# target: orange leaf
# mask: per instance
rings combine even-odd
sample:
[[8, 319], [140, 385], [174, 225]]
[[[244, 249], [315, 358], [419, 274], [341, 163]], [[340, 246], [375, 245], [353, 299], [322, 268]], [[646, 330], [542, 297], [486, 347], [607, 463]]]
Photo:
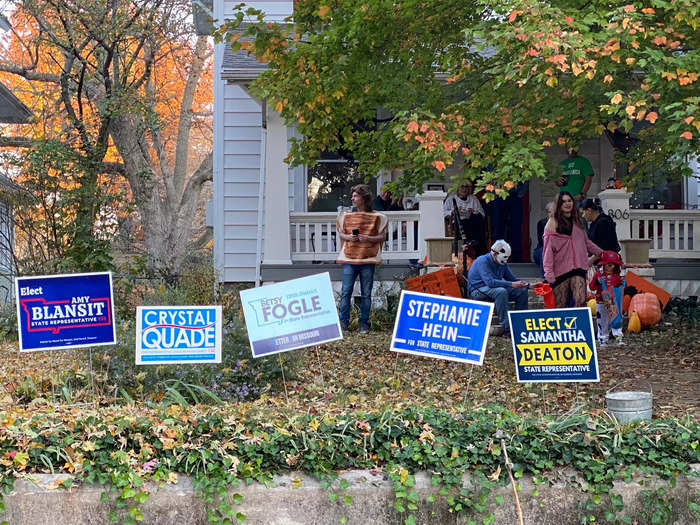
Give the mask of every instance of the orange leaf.
[[608, 75], [605, 76], [603, 80], [605, 83], [609, 83], [612, 82], [613, 78], [612, 76], [608, 74]]
[[690, 116], [685, 119], [684, 118], [684, 122], [687, 124], [690, 124], [694, 119], [694, 117], [692, 116]]
[[330, 6], [324, 5], [320, 7], [318, 13], [320, 18], [324, 18], [329, 14], [330, 10]]
[[658, 114], [657, 113], [652, 111], [653, 112], [649, 112], [646, 116], [646, 120], [652, 123], [653, 123], [657, 120], [658, 116]]
[[635, 11], [635, 6], [633, 5], [628, 5], [624, 6], [624, 11], [627, 12], [631, 12]]
[[416, 121], [412, 121], [408, 123], [407, 127], [407, 131], [414, 133], [418, 131], [419, 127], [418, 123]]
[[622, 95], [620, 93], [616, 93], [611, 99], [611, 103], [615, 104], [619, 104], [620, 103], [622, 99]]
[[688, 131], [686, 131], [679, 136], [688, 140], [691, 140], [693, 137], [692, 133]]
[[445, 163], [442, 161], [433, 161], [432, 165], [439, 171], [443, 171], [446, 167]]

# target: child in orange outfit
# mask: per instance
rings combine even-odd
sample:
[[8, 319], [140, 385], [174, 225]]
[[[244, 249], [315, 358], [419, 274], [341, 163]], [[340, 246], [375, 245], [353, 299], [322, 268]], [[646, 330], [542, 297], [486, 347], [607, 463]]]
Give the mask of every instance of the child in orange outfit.
[[596, 295], [596, 314], [598, 329], [598, 343], [604, 345], [608, 343], [610, 331], [618, 344], [622, 343], [622, 297], [625, 283], [621, 275], [621, 269], [623, 262], [617, 252], [607, 250], [603, 252], [597, 264], [598, 268], [588, 286]]

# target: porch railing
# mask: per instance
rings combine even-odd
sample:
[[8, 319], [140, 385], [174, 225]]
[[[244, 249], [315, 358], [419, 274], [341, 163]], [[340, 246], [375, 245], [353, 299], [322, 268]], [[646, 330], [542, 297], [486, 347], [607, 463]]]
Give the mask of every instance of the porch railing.
[[630, 215], [631, 239], [650, 239], [650, 258], [687, 258], [700, 259], [700, 210], [651, 210], [631, 209]]
[[[291, 212], [290, 217], [291, 255], [292, 261], [331, 261], [336, 259], [340, 246], [336, 233], [336, 224], [337, 212]], [[418, 225], [420, 217], [420, 211], [398, 211], [396, 212], [383, 212], [388, 218], [387, 239], [384, 243], [382, 253], [382, 260], [415, 259], [419, 257], [419, 241]]]

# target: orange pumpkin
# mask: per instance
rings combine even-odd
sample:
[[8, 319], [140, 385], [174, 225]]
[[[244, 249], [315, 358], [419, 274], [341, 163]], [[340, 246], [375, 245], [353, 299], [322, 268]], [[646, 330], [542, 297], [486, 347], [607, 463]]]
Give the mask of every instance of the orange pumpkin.
[[629, 307], [629, 312], [636, 312], [643, 328], [655, 325], [661, 320], [661, 309], [657, 296], [651, 293], [638, 293], [631, 299]]
[[639, 317], [637, 313], [633, 311], [630, 316], [628, 324], [628, 332], [632, 332], [639, 333], [641, 330], [641, 325]]

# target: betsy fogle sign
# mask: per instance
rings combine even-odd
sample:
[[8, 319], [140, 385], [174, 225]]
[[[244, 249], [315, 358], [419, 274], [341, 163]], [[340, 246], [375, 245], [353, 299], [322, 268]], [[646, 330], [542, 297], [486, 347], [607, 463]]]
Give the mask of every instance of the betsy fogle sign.
[[110, 272], [21, 277], [15, 278], [15, 294], [17, 302], [17, 313], [20, 351], [30, 351], [110, 345], [116, 343], [112, 295], [112, 281]]
[[517, 380], [521, 382], [599, 382], [598, 365], [591, 313], [589, 307], [580, 308], [515, 311], [509, 312]]
[[138, 306], [137, 311], [136, 342], [136, 364], [220, 363], [222, 356], [222, 306]]
[[404, 290], [401, 296], [390, 349], [394, 351], [458, 361], [479, 365], [483, 362], [493, 309], [493, 304], [459, 298], [448, 297]]
[[343, 338], [341, 331], [329, 274], [328, 272], [301, 278], [241, 291], [240, 294], [253, 356], [257, 357], [296, 349]]

